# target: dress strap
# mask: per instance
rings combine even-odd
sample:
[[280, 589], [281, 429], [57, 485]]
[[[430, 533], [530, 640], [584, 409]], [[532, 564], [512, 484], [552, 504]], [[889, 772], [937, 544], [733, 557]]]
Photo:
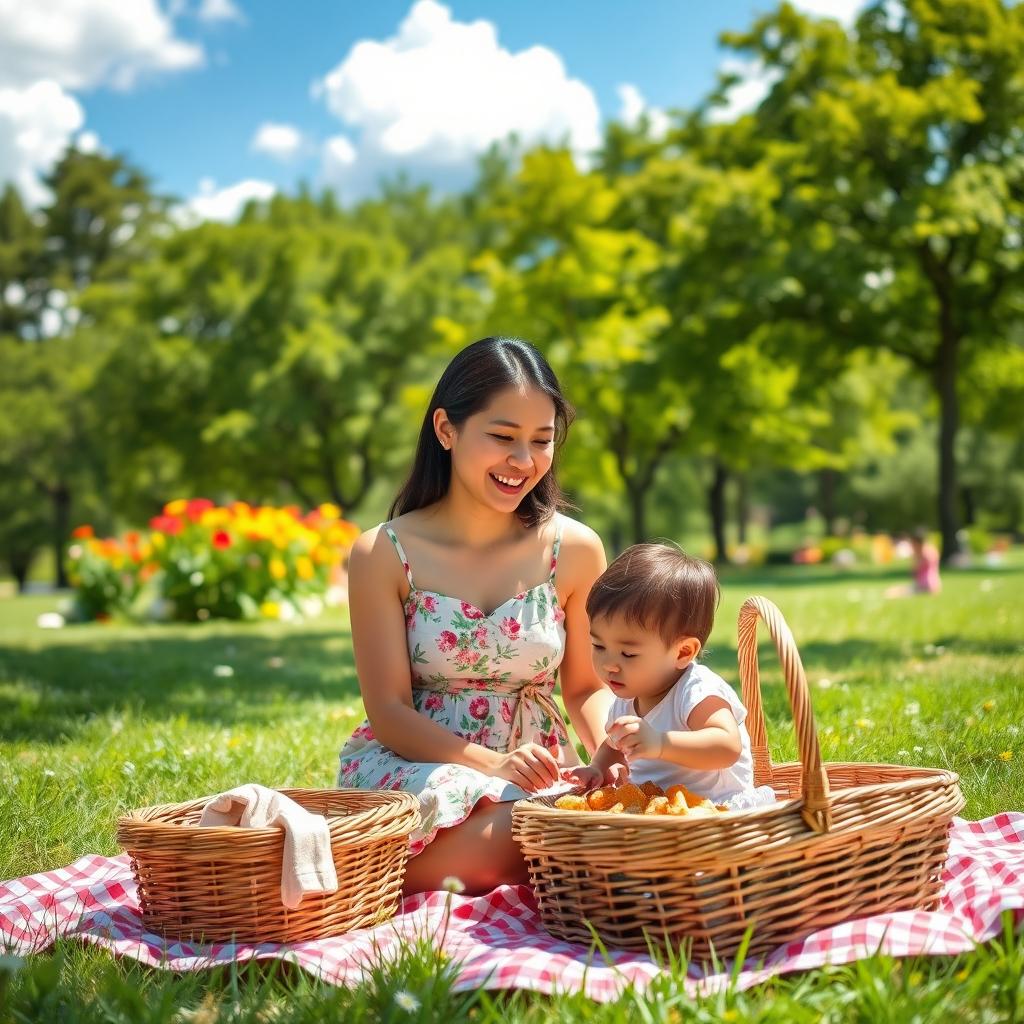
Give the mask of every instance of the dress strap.
[[554, 581], [562, 537], [562, 523], [559, 521], [556, 528], [556, 535], [554, 540], [552, 552], [551, 567], [549, 578], [549, 582]]
[[402, 563], [408, 581], [411, 588], [415, 589], [409, 561], [402, 545], [389, 523], [383, 523], [383, 527], [387, 534], [390, 538]]

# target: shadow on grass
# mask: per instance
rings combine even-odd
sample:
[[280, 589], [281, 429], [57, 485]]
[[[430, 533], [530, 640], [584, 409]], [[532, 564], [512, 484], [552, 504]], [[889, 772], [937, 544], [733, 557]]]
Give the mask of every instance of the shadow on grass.
[[[94, 717], [114, 713], [134, 713], [152, 720], [183, 717], [220, 726], [253, 723], [272, 723], [304, 702], [336, 702], [360, 696], [349, 638], [331, 626], [272, 636], [247, 632], [246, 627], [210, 635], [200, 627], [186, 636], [179, 629], [164, 636], [153, 630], [104, 638], [101, 627], [83, 627], [90, 632], [80, 640], [62, 636], [58, 642], [40, 649], [0, 646], [0, 740], [30, 740], [55, 742], [72, 738]], [[221, 678], [214, 671], [220, 665], [230, 666], [234, 675]]]

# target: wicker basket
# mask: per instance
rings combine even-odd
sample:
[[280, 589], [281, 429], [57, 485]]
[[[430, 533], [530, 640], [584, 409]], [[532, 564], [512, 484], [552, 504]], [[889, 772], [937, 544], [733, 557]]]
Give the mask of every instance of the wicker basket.
[[[951, 819], [964, 805], [956, 774], [945, 770], [877, 764], [834, 763], [823, 766], [803, 666], [789, 629], [774, 603], [753, 596], [740, 608], [738, 653], [756, 785], [772, 785], [781, 804], [696, 819], [558, 810], [552, 796], [518, 801], [513, 807], [513, 833], [524, 851], [545, 927], [555, 937], [588, 943], [593, 939], [588, 922], [608, 946], [646, 950], [650, 943], [686, 949], [694, 960], [735, 954], [751, 926], [750, 954], [760, 954], [817, 929], [867, 915], [936, 905]], [[794, 716], [801, 762], [773, 766], [768, 753], [758, 671], [756, 630], [759, 617], [766, 623], [781, 660]]]
[[404, 792], [350, 790], [285, 790], [281, 792], [312, 812], [327, 816], [339, 887], [333, 894], [305, 896], [297, 909], [289, 910], [281, 903], [281, 877], [284, 835], [278, 828], [196, 827], [208, 799], [143, 808], [120, 817], [115, 838], [131, 857], [145, 927], [169, 938], [202, 941], [289, 942], [333, 936], [388, 920], [398, 910], [411, 833], [420, 821], [416, 797]]

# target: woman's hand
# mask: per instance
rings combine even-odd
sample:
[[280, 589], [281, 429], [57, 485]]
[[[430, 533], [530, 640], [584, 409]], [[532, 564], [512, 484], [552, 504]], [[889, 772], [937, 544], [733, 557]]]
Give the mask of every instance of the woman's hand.
[[491, 772], [492, 776], [505, 779], [532, 793], [549, 787], [558, 782], [560, 778], [560, 770], [558, 762], [547, 748], [535, 743], [527, 743], [507, 753], [499, 755], [499, 760]]
[[664, 746], [664, 735], [653, 728], [649, 723], [636, 716], [622, 716], [615, 720], [608, 730], [608, 742], [625, 756], [628, 762], [641, 758], [652, 759], [661, 759]]

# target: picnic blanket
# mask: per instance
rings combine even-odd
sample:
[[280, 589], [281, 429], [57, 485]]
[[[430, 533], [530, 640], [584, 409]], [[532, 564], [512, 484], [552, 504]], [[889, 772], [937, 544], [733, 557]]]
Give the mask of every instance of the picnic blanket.
[[[399, 956], [402, 944], [427, 936], [444, 949], [458, 975], [455, 990], [518, 988], [550, 993], [582, 990], [597, 1002], [615, 999], [628, 984], [643, 990], [661, 970], [650, 957], [633, 952], [602, 953], [587, 946], [555, 940], [543, 930], [530, 887], [503, 885], [484, 897], [470, 898], [437, 891], [405, 899], [400, 915], [388, 923], [335, 938], [291, 944], [194, 944], [168, 941], [144, 931], [127, 856], [84, 856], [69, 866], [0, 884], [0, 947], [21, 955], [46, 949], [61, 935], [91, 942], [150, 965], [180, 972], [257, 958], [282, 958], [335, 985], [357, 985], [371, 965]], [[832, 964], [842, 964], [880, 952], [894, 956], [960, 953], [1000, 933], [1002, 912], [1014, 911], [1018, 923], [1024, 920], [1024, 812], [1008, 812], [977, 822], [954, 818], [940, 904], [935, 911], [908, 911], [863, 918], [826, 929], [779, 947], [762, 960], [745, 962], [737, 976], [738, 988], [745, 988], [778, 974]], [[718, 975], [691, 964], [686, 984], [694, 995], [728, 986], [731, 966], [726, 964]]]

